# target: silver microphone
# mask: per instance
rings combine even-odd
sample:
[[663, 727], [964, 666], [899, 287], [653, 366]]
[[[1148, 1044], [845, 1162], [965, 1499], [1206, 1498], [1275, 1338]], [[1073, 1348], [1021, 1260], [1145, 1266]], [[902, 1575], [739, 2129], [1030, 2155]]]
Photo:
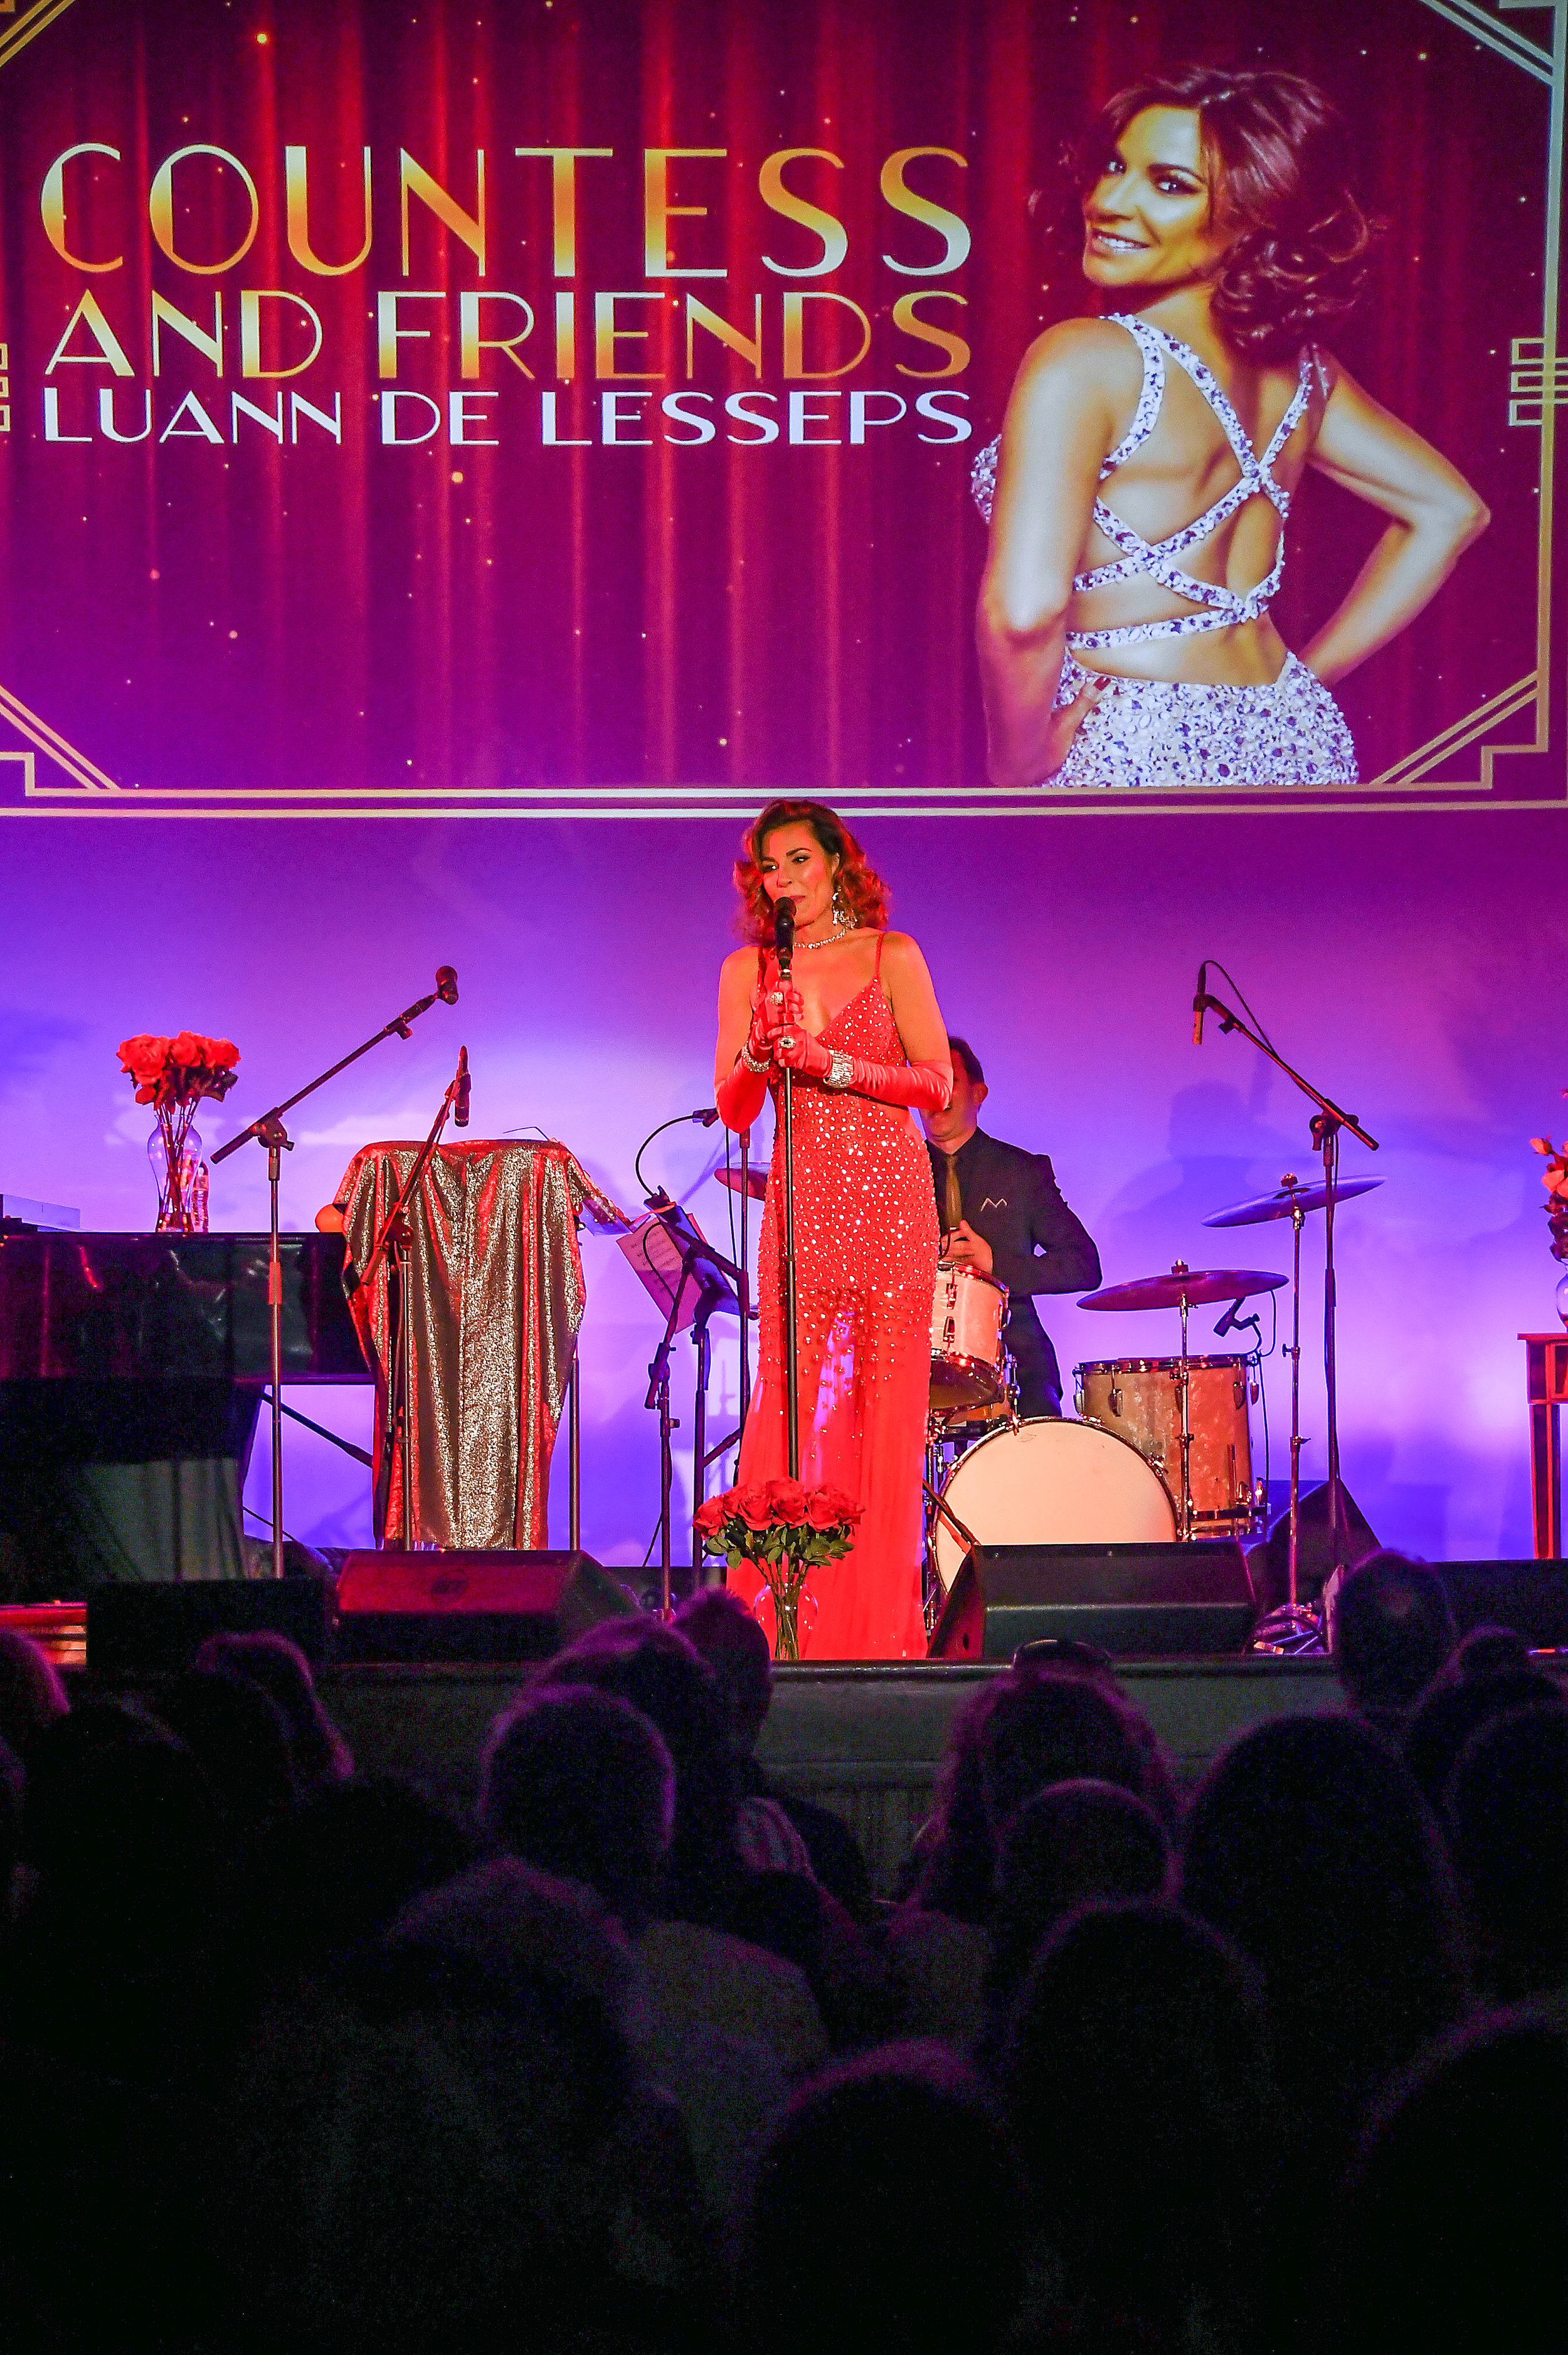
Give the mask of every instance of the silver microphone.
[[1193, 1002], [1194, 1019], [1193, 1033], [1193, 1044], [1200, 1047], [1202, 1042], [1203, 1016], [1206, 1005], [1206, 980], [1207, 965], [1205, 961], [1200, 964], [1197, 984], [1197, 990]]
[[460, 1049], [460, 1059], [457, 1072], [453, 1116], [455, 1126], [466, 1128], [469, 1124], [471, 1082], [467, 1045]]

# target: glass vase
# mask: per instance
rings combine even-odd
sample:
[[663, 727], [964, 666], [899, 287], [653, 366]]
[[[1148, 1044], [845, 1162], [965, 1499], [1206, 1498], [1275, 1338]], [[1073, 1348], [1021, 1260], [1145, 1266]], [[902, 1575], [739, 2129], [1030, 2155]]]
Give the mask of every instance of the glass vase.
[[753, 1612], [767, 1631], [768, 1618], [772, 1621], [770, 1646], [775, 1660], [785, 1663], [800, 1663], [801, 1636], [810, 1629], [816, 1617], [817, 1603], [806, 1583], [810, 1567], [786, 1560], [775, 1565], [758, 1564], [765, 1581], [753, 1605]]
[[1554, 1299], [1557, 1311], [1565, 1327], [1568, 1327], [1568, 1273], [1564, 1273], [1555, 1287]]
[[148, 1140], [148, 1157], [157, 1194], [156, 1231], [187, 1233], [207, 1231], [207, 1171], [202, 1157], [202, 1140], [193, 1120], [194, 1105], [160, 1108], [155, 1127]]

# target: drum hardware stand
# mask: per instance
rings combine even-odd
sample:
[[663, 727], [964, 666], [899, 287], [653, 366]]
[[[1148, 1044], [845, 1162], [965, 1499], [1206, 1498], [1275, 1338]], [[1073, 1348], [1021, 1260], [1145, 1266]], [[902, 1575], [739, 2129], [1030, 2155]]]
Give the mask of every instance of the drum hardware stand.
[[[1291, 1203], [1292, 1252], [1291, 1411], [1287, 1610], [1292, 1625], [1299, 1625], [1302, 1618], [1298, 1603], [1300, 1520], [1300, 1465], [1301, 1446], [1299, 1385], [1300, 1367], [1300, 1271], [1301, 1238], [1305, 1214], [1298, 1199]], [[1294, 1189], [1297, 1183], [1294, 1172], [1287, 1172], [1282, 1178], [1282, 1186]]]
[[435, 989], [390, 1019], [376, 1033], [284, 1101], [270, 1109], [208, 1156], [214, 1167], [253, 1139], [267, 1146], [270, 1200], [269, 1274], [270, 1368], [271, 1392], [272, 1517], [272, 1576], [284, 1576], [281, 1420], [284, 1411], [281, 1399], [282, 1284], [279, 1241], [279, 1154], [293, 1147], [282, 1125], [281, 1115], [389, 1036], [410, 1039], [410, 1024], [438, 1001], [454, 1005], [459, 997], [455, 970], [448, 964], [438, 968]]
[[388, 1405], [376, 1503], [376, 1526], [381, 1529], [395, 1460], [401, 1467], [400, 1546], [404, 1551], [411, 1550], [418, 1540], [418, 1521], [408, 1442], [411, 1348], [410, 1280], [413, 1236], [409, 1212], [448, 1119], [468, 1079], [465, 1048], [440, 1110], [358, 1277], [361, 1285], [368, 1283], [386, 1256], [396, 1272], [396, 1316], [393, 1322], [392, 1284], [388, 1285], [388, 1323], [393, 1337]]
[[[1239, 1314], [1243, 1303], [1239, 1298], [1232, 1303], [1214, 1328], [1215, 1337], [1222, 1337], [1230, 1332], [1250, 1329], [1255, 1335], [1255, 1344], [1243, 1359], [1247, 1399], [1236, 1401], [1238, 1405], [1256, 1403], [1261, 1393], [1262, 1375], [1261, 1320], [1256, 1312], [1245, 1316]], [[1266, 1504], [1266, 1480], [1255, 1482], [1248, 1497], [1247, 1525], [1255, 1534], [1259, 1527], [1258, 1507]], [[1234, 1481], [1233, 1476], [1232, 1493], [1234, 1501]]]
[[[1192, 1534], [1192, 1511], [1190, 1460], [1192, 1439], [1191, 1425], [1191, 1375], [1188, 1348], [1190, 1302], [1183, 1289], [1178, 1302], [1181, 1324], [1181, 1348], [1178, 1381], [1180, 1402], [1180, 1447], [1181, 1465], [1181, 1497], [1178, 1539], [1183, 1542], [1190, 1541]], [[1180, 1259], [1172, 1263], [1171, 1274], [1179, 1278], [1188, 1275], [1188, 1264]]]
[[[1337, 1295], [1333, 1252], [1333, 1227], [1340, 1132], [1344, 1128], [1373, 1151], [1381, 1148], [1360, 1123], [1292, 1068], [1259, 1033], [1213, 995], [1200, 991], [1201, 1007], [1220, 1015], [1222, 1033], [1237, 1029], [1319, 1108], [1309, 1122], [1309, 1134], [1322, 1156], [1326, 1200], [1324, 1341], [1328, 1431], [1329, 1575], [1345, 1567], [1337, 1420], [1336, 1344]], [[1267, 1617], [1255, 1636], [1279, 1633], [1281, 1644], [1298, 1651], [1308, 1636], [1322, 1647], [1325, 1635], [1318, 1616], [1300, 1604], [1298, 1588], [1299, 1540], [1299, 1251], [1301, 1213], [1293, 1204], [1292, 1218], [1296, 1279], [1293, 1320], [1290, 1546], [1286, 1605]]]
[[930, 1532], [927, 1541], [927, 1554], [933, 1572], [933, 1593], [925, 1607], [929, 1639], [946, 1599], [935, 1561], [935, 1529], [938, 1519], [946, 1522], [975, 1561], [977, 1573], [984, 1572], [985, 1553], [983, 1545], [928, 1481], [922, 1481], [923, 1492], [929, 1509]]
[[934, 1542], [938, 1514], [931, 1508], [938, 1500], [942, 1471], [941, 1452], [946, 1434], [947, 1417], [944, 1413], [927, 1412], [925, 1467], [923, 1481], [925, 1539], [923, 1557], [923, 1609], [928, 1636], [940, 1606], [941, 1584], [936, 1563]]

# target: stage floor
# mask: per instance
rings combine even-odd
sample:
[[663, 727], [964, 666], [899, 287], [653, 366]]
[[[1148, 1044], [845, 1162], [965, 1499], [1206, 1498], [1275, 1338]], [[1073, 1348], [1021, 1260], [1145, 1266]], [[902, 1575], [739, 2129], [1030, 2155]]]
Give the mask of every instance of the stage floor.
[[[774, 1701], [758, 1749], [761, 1763], [779, 1783], [841, 1813], [861, 1838], [877, 1891], [887, 1892], [916, 1831], [929, 1812], [953, 1718], [978, 1687], [1005, 1671], [1005, 1667], [913, 1663], [783, 1667], [776, 1670]], [[526, 1673], [501, 1665], [339, 1667], [321, 1670], [322, 1694], [364, 1770], [402, 1775], [463, 1807], [474, 1797], [479, 1753], [489, 1722]], [[1344, 1706], [1337, 1677], [1327, 1659], [1238, 1658], [1118, 1662], [1115, 1672], [1129, 1698], [1144, 1711], [1184, 1785], [1192, 1784], [1224, 1744], [1249, 1727], [1278, 1716], [1338, 1710]]]
[[[877, 1892], [890, 1891], [913, 1837], [930, 1812], [953, 1721], [969, 1697], [1006, 1665], [919, 1662], [786, 1666], [776, 1668], [773, 1704], [758, 1746], [759, 1760], [778, 1782], [841, 1813], [863, 1844]], [[493, 1718], [536, 1670], [520, 1663], [323, 1664], [317, 1672], [323, 1700], [347, 1739], [362, 1772], [399, 1776], [467, 1814], [476, 1796], [479, 1755]], [[1144, 1712], [1183, 1787], [1191, 1788], [1226, 1744], [1252, 1727], [1280, 1717], [1340, 1711], [1345, 1702], [1331, 1662], [1324, 1657], [1228, 1657], [1117, 1660], [1113, 1671], [1130, 1700]], [[44, 1641], [83, 1695], [133, 1697], [157, 1679], [88, 1669], [81, 1664], [82, 1606], [47, 1606], [59, 1624], [44, 1625], [45, 1610], [3, 1614]], [[1540, 1665], [1568, 1681], [1568, 1653], [1536, 1655]]]

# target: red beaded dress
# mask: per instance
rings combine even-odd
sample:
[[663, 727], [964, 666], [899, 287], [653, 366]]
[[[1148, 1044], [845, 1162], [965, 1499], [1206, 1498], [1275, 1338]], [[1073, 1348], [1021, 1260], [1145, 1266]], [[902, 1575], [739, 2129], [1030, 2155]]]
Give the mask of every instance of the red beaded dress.
[[[939, 1232], [928, 1157], [911, 1110], [795, 1073], [793, 1101], [800, 1480], [807, 1487], [831, 1483], [863, 1507], [852, 1550], [839, 1561], [812, 1568], [803, 1593], [799, 1625], [800, 1656], [821, 1659], [925, 1657], [927, 1644], [921, 1605], [922, 1476], [929, 1384], [929, 1329]], [[740, 1453], [736, 1481], [746, 1485], [788, 1473], [782, 1274], [783, 1128], [780, 1109], [758, 1248], [759, 1363]], [[821, 1043], [869, 1064], [907, 1067], [908, 1060], [880, 979], [881, 939], [875, 976], [816, 1034]], [[729, 1584], [750, 1604], [761, 1589], [757, 1574], [745, 1566], [728, 1571]], [[759, 954], [758, 991], [778, 987], [776, 964]]]

